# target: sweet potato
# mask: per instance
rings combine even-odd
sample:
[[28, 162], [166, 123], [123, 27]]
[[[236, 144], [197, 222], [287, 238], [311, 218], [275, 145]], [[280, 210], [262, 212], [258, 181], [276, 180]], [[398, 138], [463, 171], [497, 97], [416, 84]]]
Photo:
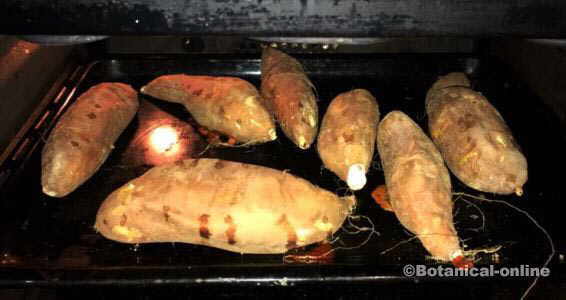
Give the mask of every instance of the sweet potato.
[[480, 191], [502, 194], [508, 194], [515, 193], [522, 196], [522, 187], [527, 180], [527, 160], [521, 152], [504, 120], [499, 113], [484, 96], [470, 89], [470, 84], [464, 73], [450, 73], [437, 81], [427, 93], [426, 108], [429, 120], [429, 129], [432, 139], [439, 149], [452, 172], [465, 184]]
[[313, 142], [316, 136], [318, 128], [318, 108], [314, 91], [314, 86], [306, 75], [301, 64], [297, 60], [286, 54], [270, 47], [263, 49], [261, 69], [261, 92], [267, 108], [272, 112], [286, 136], [302, 149], [308, 149]]
[[325, 166], [346, 182], [351, 190], [358, 190], [364, 187], [366, 180], [365, 175], [370, 166], [374, 153], [377, 130], [377, 126], [379, 122], [379, 110], [375, 99], [368, 90], [357, 89], [338, 95], [330, 104], [323, 119], [317, 143], [317, 150]]
[[155, 79], [141, 89], [141, 92], [161, 100], [183, 104], [199, 124], [235, 138], [238, 143], [253, 144], [271, 141], [277, 138], [274, 122], [272, 117], [263, 105], [258, 91], [252, 84], [240, 78], [228, 77], [193, 76], [179, 74], [161, 76]]
[[53, 197], [64, 197], [73, 191], [93, 175], [108, 157], [116, 140], [134, 117], [139, 105], [136, 91], [128, 85], [120, 83], [101, 83], [91, 88], [77, 99], [62, 116], [51, 133], [43, 149], [42, 156], [42, 184], [44, 193]]
[[172, 164], [166, 164], [152, 168], [142, 176], [128, 183], [111, 194], [102, 204], [97, 215], [95, 227], [105, 238], [126, 243], [179, 242], [204, 245], [241, 253], [283, 253], [290, 249], [321, 241], [338, 229], [349, 214], [355, 201], [353, 197], [343, 199], [304, 180], [284, 172], [264, 167], [215, 159], [189, 159]]
[[378, 129], [377, 145], [384, 172], [389, 202], [393, 211], [403, 226], [416, 235], [430, 254], [435, 257], [442, 260], [451, 260], [462, 254], [458, 238], [453, 223], [452, 211], [453, 207], [450, 177], [440, 154], [432, 142], [412, 119], [400, 111], [393, 111], [386, 115], [381, 122]]

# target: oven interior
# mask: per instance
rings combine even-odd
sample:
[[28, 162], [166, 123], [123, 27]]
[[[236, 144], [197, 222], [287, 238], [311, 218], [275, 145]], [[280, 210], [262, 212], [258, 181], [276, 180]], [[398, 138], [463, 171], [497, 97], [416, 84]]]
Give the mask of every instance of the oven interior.
[[[407, 264], [438, 265], [400, 224], [392, 213], [382, 210], [371, 197], [371, 190], [385, 183], [377, 152], [365, 188], [355, 193], [358, 203], [354, 214], [336, 234], [332, 244], [311, 246], [282, 255], [242, 255], [207, 247], [177, 243], [129, 245], [106, 240], [93, 229], [94, 218], [101, 202], [114, 190], [159, 163], [191, 157], [211, 157], [250, 163], [286, 170], [340, 195], [351, 193], [335, 175], [323, 168], [314, 146], [305, 151], [297, 149], [280, 131], [275, 142], [242, 148], [208, 147], [195, 122], [182, 106], [140, 95], [140, 111], [116, 143], [110, 157], [93, 177], [69, 196], [61, 199], [50, 198], [42, 193], [40, 184], [41, 152], [45, 139], [61, 115], [85, 89], [102, 82], [115, 81], [127, 83], [137, 89], [159, 75], [180, 73], [202, 75], [242, 77], [259, 87], [261, 48], [267, 46], [277, 47], [300, 59], [316, 88], [321, 119], [328, 104], [337, 94], [356, 88], [367, 88], [377, 99], [382, 117], [391, 110], [403, 110], [423, 128], [427, 128], [424, 100], [427, 90], [439, 76], [451, 72], [465, 72], [471, 79], [473, 88], [486, 96], [506, 120], [529, 163], [529, 177], [523, 197], [494, 195], [471, 190], [452, 177], [453, 191], [504, 201], [522, 210], [516, 210], [504, 204], [455, 197], [454, 220], [461, 240], [467, 249], [500, 247], [498, 252], [478, 254], [476, 265], [520, 265], [541, 266], [547, 262], [553, 249], [557, 252], [550, 261], [552, 276], [543, 279], [534, 292], [538, 296], [555, 293], [563, 276], [563, 254], [566, 249], [561, 211], [558, 207], [563, 195], [560, 172], [566, 161], [564, 86], [564, 51], [561, 43], [546, 40], [446, 38], [405, 38], [375, 39], [359, 45], [297, 39], [277, 40], [234, 37], [118, 36], [79, 46], [40, 46], [15, 37], [3, 37], [5, 58], [12, 51], [27, 51], [24, 61], [45, 50], [58, 64], [55, 74], [37, 74], [37, 83], [30, 77], [22, 78], [17, 74], [31, 74], [34, 66], [23, 63], [10, 74], [8, 80], [30, 82], [38, 92], [33, 96], [2, 104], [2, 114], [9, 115], [11, 107], [21, 106], [19, 119], [5, 125], [7, 129], [0, 168], [1, 225], [0, 230], [0, 285], [17, 287], [77, 287], [118, 286], [135, 288], [151, 286], [166, 296], [185, 287], [206, 295], [208, 288], [218, 286], [237, 294], [250, 289], [269, 296], [269, 287], [291, 293], [284, 287], [294, 287], [299, 295], [306, 295], [315, 286], [319, 294], [345, 293], [369, 296], [370, 290], [379, 290], [382, 296], [393, 297], [403, 290], [415, 294], [419, 285], [429, 294], [444, 293], [465, 297], [492, 296], [496, 290], [511, 298], [522, 294], [531, 281], [527, 278], [467, 278], [449, 279], [404, 277], [400, 269]], [[174, 128], [181, 135], [180, 148], [174, 153], [156, 153], [149, 144], [152, 131], [162, 126]], [[306, 259], [311, 253], [331, 252], [322, 259]], [[554, 242], [551, 246], [542, 226]], [[10, 89], [0, 83], [0, 91]]]

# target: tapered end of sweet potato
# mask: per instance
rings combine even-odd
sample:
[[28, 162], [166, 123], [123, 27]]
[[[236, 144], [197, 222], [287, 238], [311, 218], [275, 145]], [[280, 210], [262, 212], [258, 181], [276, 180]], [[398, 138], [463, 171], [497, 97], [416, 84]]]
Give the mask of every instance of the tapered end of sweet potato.
[[434, 84], [431, 89], [431, 90], [438, 89], [455, 86], [460, 87], [471, 87], [470, 82], [467, 77], [464, 73], [456, 72], [452, 73], [450, 73], [444, 76], [439, 77], [439, 78]]
[[304, 73], [303, 68], [301, 64], [294, 58], [283, 52], [278, 50], [271, 47], [266, 47], [262, 53], [262, 66], [261, 64], [262, 79], [267, 79], [265, 78], [274, 74], [285, 73]]
[[188, 76], [184, 75], [165, 75], [157, 78], [153, 80], [146, 85], [141, 88], [140, 91], [142, 93], [164, 101], [176, 103], [184, 104], [187, 96], [186, 92], [188, 83]]
[[106, 158], [109, 151], [105, 151], [100, 157], [96, 157], [97, 151], [92, 151], [85, 145], [84, 152], [77, 148], [67, 147], [69, 143], [78, 142], [65, 140], [66, 136], [58, 136], [49, 139], [42, 154], [42, 175], [41, 179], [43, 192], [48, 196], [59, 198], [67, 196], [87, 180], [95, 173]]
[[43, 190], [43, 193], [51, 197], [58, 198], [66, 196], [69, 193], [67, 192], [61, 193], [55, 190], [50, 188], [51, 187], [46, 187], [44, 186], [42, 190]]

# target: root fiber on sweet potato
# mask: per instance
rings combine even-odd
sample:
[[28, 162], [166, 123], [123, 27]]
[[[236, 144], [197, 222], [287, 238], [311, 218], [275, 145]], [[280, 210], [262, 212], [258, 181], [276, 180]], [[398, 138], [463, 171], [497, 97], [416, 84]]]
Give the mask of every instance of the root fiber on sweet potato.
[[499, 113], [484, 96], [470, 88], [470, 84], [464, 73], [450, 73], [437, 81], [427, 93], [426, 108], [429, 120], [429, 129], [432, 139], [439, 149], [451, 171], [465, 184], [480, 191], [502, 194], [508, 194], [515, 193], [522, 196], [522, 187], [527, 180], [528, 175], [526, 159], [520, 150], [510, 130]]
[[294, 58], [278, 50], [268, 47], [263, 50], [261, 69], [261, 92], [266, 105], [275, 117], [287, 137], [302, 149], [306, 149], [310, 147], [316, 136], [318, 128], [318, 107], [313, 85], [305, 73], [301, 64]]
[[233, 77], [192, 76], [180, 74], [160, 76], [149, 83], [140, 90], [143, 93], [165, 101], [183, 104], [199, 124], [208, 128], [235, 138], [238, 143], [253, 144], [271, 141], [277, 138], [275, 127], [273, 119], [263, 104], [258, 91], [252, 84], [242, 79]]
[[389, 204], [402, 225], [417, 236], [429, 253], [436, 258], [447, 261], [453, 259], [462, 254], [457, 234], [454, 227], [452, 211], [453, 207], [450, 177], [440, 154], [432, 142], [412, 119], [400, 111], [393, 111], [386, 115], [381, 122], [378, 129], [377, 145], [385, 176]]
[[53, 197], [64, 197], [73, 191], [87, 180], [95, 173], [108, 157], [116, 140], [134, 117], [139, 105], [136, 91], [128, 85], [120, 83], [101, 83], [91, 88], [77, 99], [62, 116], [51, 133], [43, 149], [42, 156], [42, 184], [44, 193]]
[[338, 95], [330, 104], [324, 116], [317, 142], [317, 149], [325, 167], [335, 173], [338, 177], [347, 182], [351, 190], [358, 190], [363, 188], [366, 182], [365, 175], [369, 169], [374, 153], [377, 130], [379, 119], [379, 110], [375, 99], [368, 90], [357, 89]]
[[340, 198], [334, 194], [313, 185], [307, 181], [284, 172], [260, 166], [215, 159], [189, 159], [175, 163], [157, 166], [112, 193], [102, 204], [97, 215], [95, 227], [106, 238], [120, 242], [129, 243], [180, 242], [209, 246], [240, 253], [283, 253], [290, 249], [322, 241], [338, 229], [349, 214], [355, 202], [354, 197]]

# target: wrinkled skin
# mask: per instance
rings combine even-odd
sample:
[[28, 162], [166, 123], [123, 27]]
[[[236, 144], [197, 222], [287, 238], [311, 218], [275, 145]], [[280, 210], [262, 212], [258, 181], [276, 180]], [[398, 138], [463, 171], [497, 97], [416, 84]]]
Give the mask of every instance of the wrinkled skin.
[[339, 95], [332, 101], [327, 110], [323, 119], [317, 143], [317, 149], [325, 167], [332, 171], [343, 180], [347, 182], [348, 172], [352, 165], [358, 164], [363, 166], [366, 173], [368, 171], [374, 154], [377, 126], [379, 122], [379, 110], [375, 99], [367, 90], [357, 89]]
[[400, 111], [391, 111], [381, 122], [378, 129], [378, 149], [384, 172], [391, 207], [397, 217], [404, 227], [416, 235], [430, 254], [436, 258], [447, 261], [462, 253], [457, 234], [454, 227], [452, 213], [453, 207], [450, 177], [440, 154], [432, 142], [414, 121]]
[[235, 138], [238, 143], [253, 144], [268, 142], [277, 139], [274, 121], [264, 106], [258, 91], [253, 85], [243, 79], [232, 77], [193, 76], [181, 74], [160, 76], [152, 81], [142, 88], [140, 92], [162, 100], [175, 103], [183, 104], [200, 125]]
[[73, 191], [87, 180], [100, 168], [111, 152], [115, 142], [136, 114], [139, 104], [136, 91], [128, 85], [120, 83], [101, 83], [91, 88], [77, 99], [62, 116], [51, 133], [42, 151], [42, 184], [44, 193], [53, 197], [64, 197]]
[[522, 195], [522, 187], [527, 180], [528, 175], [526, 159], [520, 150], [508, 127], [497, 110], [492, 106], [484, 96], [470, 89], [470, 84], [463, 73], [451, 73], [439, 79], [428, 92], [426, 106], [429, 119], [429, 128], [432, 139], [439, 149], [451, 171], [465, 184], [480, 191], [502, 194], [513, 194]]
[[291, 249], [322, 241], [337, 230], [351, 211], [355, 201], [354, 197], [340, 198], [334, 194], [313, 185], [307, 181], [284, 172], [260, 166], [214, 159], [189, 159], [175, 163], [162, 165], [151, 169], [140, 177], [131, 181], [111, 194], [102, 204], [98, 212], [95, 227], [105, 238], [126, 243], [180, 242], [203, 245], [240, 253], [256, 253], [260, 254], [283, 253]]
[[261, 70], [261, 91], [265, 105], [275, 117], [286, 136], [296, 144], [300, 149], [308, 149], [316, 137], [318, 126], [318, 108], [314, 92], [313, 85], [306, 75], [301, 65], [297, 60], [286, 54], [270, 47], [263, 50]]

